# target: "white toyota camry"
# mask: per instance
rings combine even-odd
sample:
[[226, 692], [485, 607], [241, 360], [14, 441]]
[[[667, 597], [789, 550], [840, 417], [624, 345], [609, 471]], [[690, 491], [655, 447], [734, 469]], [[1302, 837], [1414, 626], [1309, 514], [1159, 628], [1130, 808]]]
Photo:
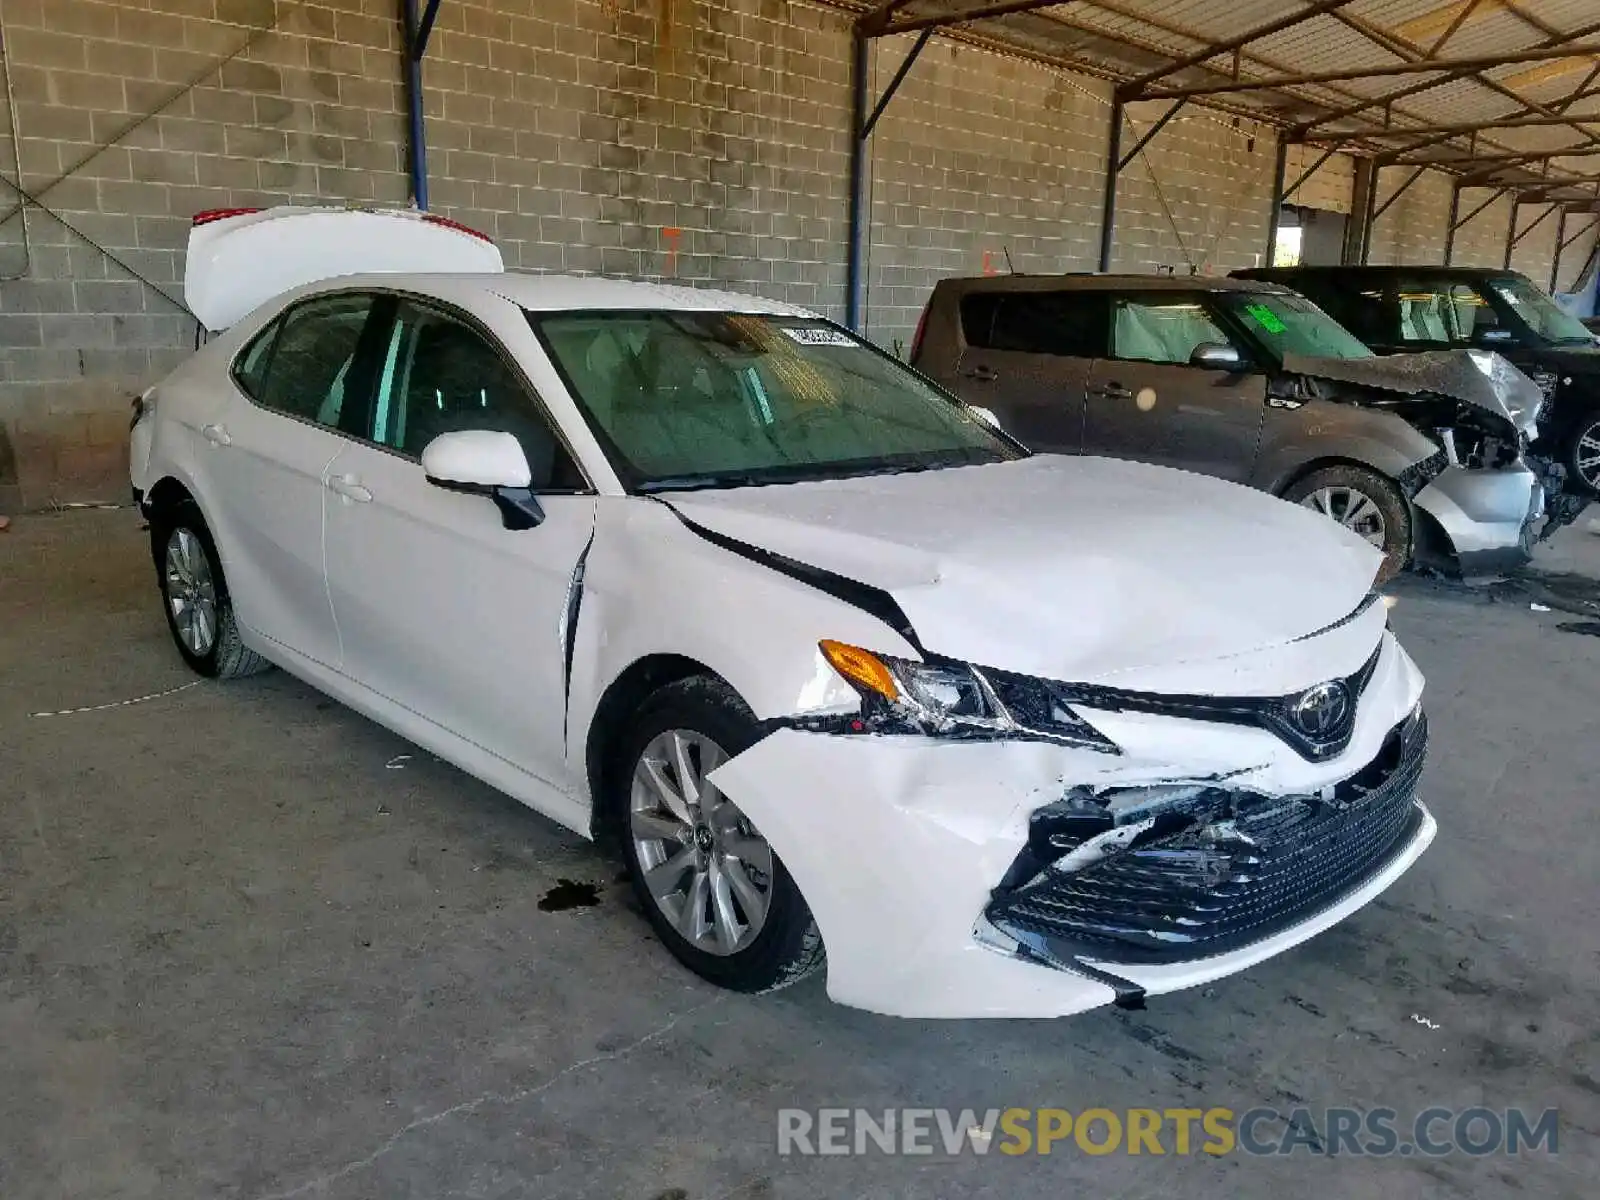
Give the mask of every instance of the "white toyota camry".
[[131, 479], [149, 523], [162, 600], [180, 654], [204, 676], [235, 677], [274, 663], [571, 829], [618, 842], [645, 913], [673, 955], [709, 981], [748, 992], [778, 987], [825, 963], [830, 996], [881, 1013], [924, 1016], [1054, 1016], [1192, 986], [1250, 966], [1343, 919], [1391, 884], [1428, 846], [1436, 826], [1415, 793], [1427, 741], [1419, 672], [1392, 636], [1373, 584], [1379, 553], [1322, 516], [1230, 483], [1134, 462], [1030, 454], [894, 359], [810, 312], [750, 297], [640, 283], [508, 274], [491, 242], [465, 228], [415, 213], [280, 209], [200, 215], [191, 238], [186, 295], [213, 338], [137, 403]]

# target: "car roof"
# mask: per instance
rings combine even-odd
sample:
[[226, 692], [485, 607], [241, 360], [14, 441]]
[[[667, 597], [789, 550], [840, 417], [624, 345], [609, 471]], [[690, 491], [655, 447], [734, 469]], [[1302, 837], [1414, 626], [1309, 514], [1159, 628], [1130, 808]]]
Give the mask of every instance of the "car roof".
[[1321, 265], [1242, 269], [1231, 273], [1237, 278], [1255, 280], [1273, 280], [1312, 275], [1324, 276], [1345, 275], [1356, 277], [1380, 278], [1401, 277], [1502, 278], [1522, 274], [1512, 269], [1485, 267], [1449, 266], [1435, 264], [1410, 266], [1400, 265]]
[[1226, 277], [1131, 274], [1065, 273], [1050, 275], [1012, 274], [946, 278], [938, 286], [973, 292], [984, 291], [1007, 292], [1076, 290], [1093, 291], [1133, 290], [1163, 292], [1288, 291], [1272, 283]]
[[605, 277], [530, 273], [508, 271], [492, 273], [389, 272], [342, 276], [321, 281], [314, 291], [370, 288], [442, 296], [471, 290], [512, 302], [528, 310], [546, 312], [608, 310], [716, 311], [766, 314], [821, 319], [818, 313], [797, 306], [752, 295], [719, 290]]

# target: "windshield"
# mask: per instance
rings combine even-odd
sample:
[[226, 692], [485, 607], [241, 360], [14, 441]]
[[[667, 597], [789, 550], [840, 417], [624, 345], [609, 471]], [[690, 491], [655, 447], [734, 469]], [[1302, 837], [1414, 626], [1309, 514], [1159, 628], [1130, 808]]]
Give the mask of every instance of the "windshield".
[[1547, 295], [1528, 279], [1513, 276], [1491, 279], [1489, 285], [1496, 295], [1507, 304], [1535, 335], [1547, 341], [1593, 345], [1594, 337], [1577, 318], [1566, 313]]
[[646, 491], [782, 482], [998, 462], [1026, 455], [970, 409], [940, 392], [905, 367], [839, 328], [817, 320], [719, 312], [627, 312], [528, 314], [586, 417], [628, 485]]
[[1280, 362], [1288, 355], [1349, 359], [1370, 358], [1374, 352], [1310, 301], [1296, 295], [1261, 292], [1224, 292], [1216, 293], [1217, 297]]

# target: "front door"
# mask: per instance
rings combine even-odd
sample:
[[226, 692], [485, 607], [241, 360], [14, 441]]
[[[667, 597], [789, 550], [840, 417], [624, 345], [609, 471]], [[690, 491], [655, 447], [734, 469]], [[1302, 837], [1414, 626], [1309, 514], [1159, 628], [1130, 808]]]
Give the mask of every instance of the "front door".
[[[527, 385], [485, 333], [446, 312], [408, 301], [401, 305], [389, 338], [367, 441], [351, 444], [329, 467], [326, 530], [328, 584], [344, 647], [344, 672], [363, 686], [557, 787], [566, 788], [564, 727], [566, 696], [564, 637], [573, 573], [592, 535], [595, 500]], [[508, 530], [491, 498], [450, 491], [427, 482], [419, 460], [424, 447], [441, 432], [490, 428], [515, 433], [524, 446], [545, 520], [532, 529]]]
[[1116, 296], [1113, 301], [1110, 355], [1096, 363], [1088, 381], [1084, 426], [1084, 452], [1175, 466], [1239, 482], [1247, 478], [1256, 456], [1265, 407], [1266, 379], [1257, 369], [1221, 370], [1190, 364], [1196, 348], [1206, 344], [1240, 347], [1209, 310], [1204, 294], [1171, 291]]

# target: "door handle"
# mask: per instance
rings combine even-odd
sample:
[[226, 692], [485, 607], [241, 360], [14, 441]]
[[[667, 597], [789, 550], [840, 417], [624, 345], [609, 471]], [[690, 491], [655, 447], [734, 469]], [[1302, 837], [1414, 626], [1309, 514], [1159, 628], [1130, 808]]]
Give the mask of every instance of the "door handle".
[[992, 382], [998, 380], [998, 373], [985, 366], [976, 366], [964, 372], [963, 376], [968, 379], [977, 381]]
[[370, 490], [361, 485], [357, 476], [348, 474], [329, 477], [326, 482], [327, 487], [347, 500], [362, 503], [370, 502], [373, 497]]
[[1134, 395], [1133, 391], [1117, 383], [1108, 383], [1099, 389], [1097, 394], [1106, 399], [1121, 400], [1132, 399]]
[[231, 445], [232, 439], [224, 426], [217, 424], [208, 424], [203, 426], [201, 431], [204, 437], [212, 444], [218, 446], [226, 446]]

